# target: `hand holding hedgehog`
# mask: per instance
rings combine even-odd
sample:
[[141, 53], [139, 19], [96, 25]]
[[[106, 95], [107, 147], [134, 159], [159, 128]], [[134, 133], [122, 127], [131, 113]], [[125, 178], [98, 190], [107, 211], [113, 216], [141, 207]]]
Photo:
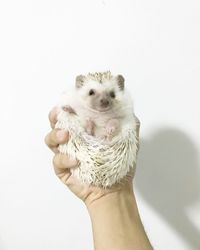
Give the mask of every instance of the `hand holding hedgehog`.
[[76, 177], [84, 183], [91, 184], [97, 186], [108, 187], [121, 181], [131, 170], [134, 171], [136, 162], [136, 158], [138, 147], [138, 136], [136, 130], [138, 121], [133, 112], [133, 108], [131, 98], [125, 90], [124, 83], [124, 79], [122, 75], [113, 76], [110, 71], [105, 72], [100, 72], [93, 74], [90, 73], [86, 76], [81, 75], [76, 77], [76, 88], [72, 91], [63, 95], [60, 105], [63, 109], [59, 115], [56, 127], [68, 130], [70, 134], [70, 138], [68, 144], [60, 145], [59, 148], [60, 152], [78, 159], [80, 163], [79, 167], [71, 171], [72, 175]]

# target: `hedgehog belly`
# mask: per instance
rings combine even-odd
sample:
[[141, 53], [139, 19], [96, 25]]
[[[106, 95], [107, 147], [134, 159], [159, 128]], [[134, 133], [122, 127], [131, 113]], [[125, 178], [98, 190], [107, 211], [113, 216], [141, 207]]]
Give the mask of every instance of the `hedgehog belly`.
[[71, 170], [73, 176], [74, 176], [82, 182], [90, 185], [105, 187], [103, 188], [109, 187], [116, 183], [119, 183], [131, 170], [134, 171], [136, 166], [136, 159], [138, 148], [138, 138], [136, 132], [136, 123], [134, 124], [134, 119], [128, 124], [122, 127], [121, 133], [113, 138], [111, 142], [105, 143], [103, 140], [87, 134], [81, 124], [78, 116], [67, 113], [62, 110], [58, 117], [58, 121], [55, 127], [68, 130], [70, 134], [70, 138], [67, 144], [59, 145], [59, 151], [66, 154], [70, 157], [79, 159], [80, 164], [77, 168]]

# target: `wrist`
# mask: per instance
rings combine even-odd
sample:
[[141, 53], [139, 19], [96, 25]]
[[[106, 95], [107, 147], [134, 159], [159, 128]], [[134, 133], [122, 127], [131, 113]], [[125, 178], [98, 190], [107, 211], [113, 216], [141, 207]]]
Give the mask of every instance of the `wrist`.
[[126, 183], [125, 185], [121, 186], [117, 189], [110, 190], [106, 191], [98, 192], [92, 194], [93, 197], [90, 197], [85, 203], [89, 213], [91, 217], [100, 212], [104, 212], [104, 211], [108, 213], [110, 210], [112, 214], [113, 209], [124, 210], [129, 210], [129, 209], [133, 210], [134, 209], [136, 213], [137, 211], [137, 207], [136, 202], [134, 196], [132, 183]]
[[139, 250], [150, 249], [148, 248], [137, 247], [133, 245], [138, 245], [141, 240], [142, 235], [144, 235], [144, 231], [141, 223], [135, 199], [132, 187], [127, 187], [116, 192], [110, 193], [96, 200], [89, 205], [88, 209], [92, 225], [93, 232], [94, 238], [94, 250], [118, 250], [125, 249], [130, 250], [135, 249]]
[[146, 235], [142, 224], [140, 218], [134, 194], [132, 184], [127, 182], [127, 185], [123, 187], [116, 191], [110, 192], [97, 199], [85, 205], [87, 206], [92, 224], [92, 228], [94, 237], [94, 250], [120, 250], [122, 249], [131, 250], [135, 249], [140, 250], [153, 250]]

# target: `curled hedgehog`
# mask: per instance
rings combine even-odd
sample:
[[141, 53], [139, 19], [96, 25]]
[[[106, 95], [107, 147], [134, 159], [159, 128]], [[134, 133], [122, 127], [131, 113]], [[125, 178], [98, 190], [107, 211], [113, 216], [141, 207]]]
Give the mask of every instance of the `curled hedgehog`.
[[132, 101], [130, 96], [125, 88], [124, 79], [122, 75], [113, 76], [110, 71], [91, 73], [87, 75], [80, 75], [76, 77], [75, 88], [72, 90], [63, 94], [59, 105], [62, 109], [58, 116], [56, 128], [68, 130], [71, 135], [67, 144], [59, 145], [59, 151], [79, 160], [80, 164], [77, 168], [71, 170], [73, 176], [85, 183], [106, 188], [120, 182], [130, 171], [135, 171], [137, 154], [139, 142], [137, 131], [137, 127], [139, 122], [134, 113]]

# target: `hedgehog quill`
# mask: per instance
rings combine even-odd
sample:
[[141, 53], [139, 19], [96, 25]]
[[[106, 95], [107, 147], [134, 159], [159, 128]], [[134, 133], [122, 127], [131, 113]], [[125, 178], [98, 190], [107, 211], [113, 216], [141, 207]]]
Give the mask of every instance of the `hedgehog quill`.
[[58, 117], [58, 121], [56, 127], [68, 130], [70, 134], [70, 138], [67, 144], [59, 146], [59, 151], [79, 160], [80, 164], [77, 168], [72, 170], [72, 174], [85, 183], [105, 187], [105, 188], [121, 181], [121, 179], [127, 175], [129, 171], [135, 169], [136, 158], [138, 147], [138, 138], [136, 132], [136, 128], [138, 121], [134, 114], [132, 100], [125, 87], [125, 78], [121, 75], [113, 76], [110, 71], [91, 73], [87, 75], [80, 75], [76, 77], [75, 86], [74, 90], [69, 93], [63, 94], [59, 105], [63, 108]]

